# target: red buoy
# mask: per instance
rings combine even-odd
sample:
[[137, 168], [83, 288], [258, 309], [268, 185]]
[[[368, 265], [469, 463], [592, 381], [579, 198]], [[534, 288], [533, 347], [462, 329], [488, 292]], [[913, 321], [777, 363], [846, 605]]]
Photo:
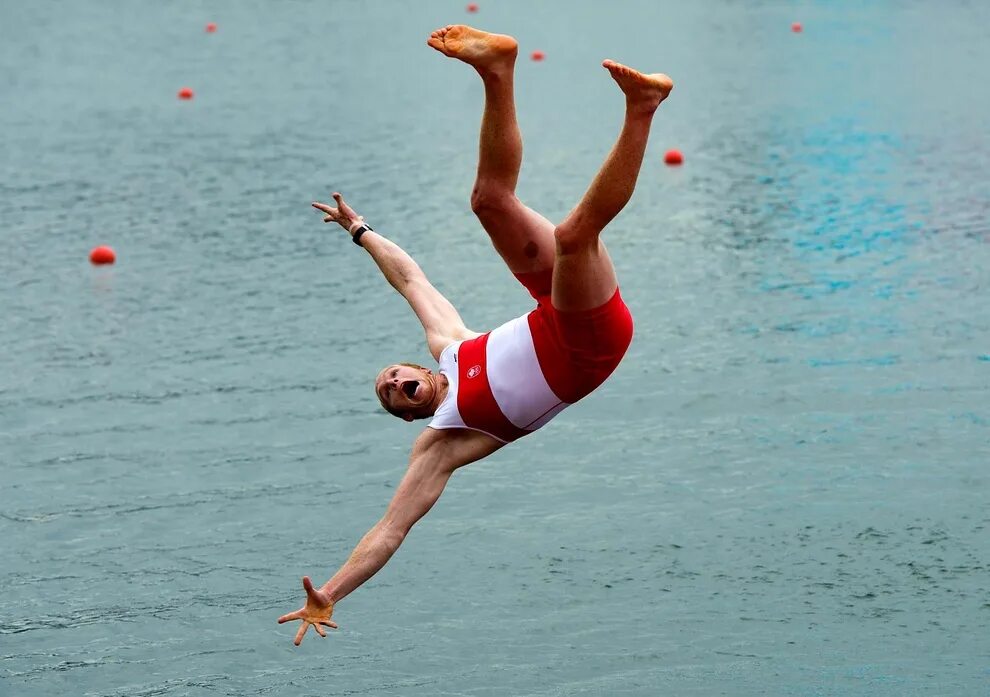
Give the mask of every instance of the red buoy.
[[531, 59], [534, 61], [540, 61], [544, 60], [545, 56], [544, 52], [540, 50], [534, 50], [531, 54]]
[[791, 28], [792, 32], [797, 33], [798, 33], [802, 32], [803, 28], [802, 24], [799, 22], [793, 22], [791, 26]]
[[469, 3], [466, 7], [467, 12], [472, 13], [477, 13], [479, 8], [478, 4], [474, 3]]
[[678, 149], [669, 149], [664, 156], [664, 162], [668, 165], [681, 165], [683, 162], [683, 155]]
[[212, 22], [208, 22], [205, 27], [205, 31], [208, 33], [214, 33], [217, 31], [217, 27], [216, 23]]
[[194, 98], [194, 93], [192, 89], [188, 87], [183, 87], [178, 91], [177, 95], [179, 99], [186, 100], [190, 100]]
[[113, 264], [115, 261], [115, 252], [110, 246], [97, 246], [91, 250], [89, 257], [92, 264], [96, 265]]

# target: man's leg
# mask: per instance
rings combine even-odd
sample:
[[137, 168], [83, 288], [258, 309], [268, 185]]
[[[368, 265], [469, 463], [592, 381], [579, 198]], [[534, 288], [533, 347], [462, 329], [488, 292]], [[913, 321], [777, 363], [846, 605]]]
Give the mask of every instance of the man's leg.
[[626, 95], [626, 112], [623, 127], [616, 143], [584, 197], [556, 229], [556, 258], [553, 275], [552, 302], [554, 307], [565, 312], [592, 309], [605, 304], [615, 293], [617, 286], [615, 271], [604, 245], [599, 238], [601, 231], [621, 211], [632, 195], [644, 155], [654, 112], [673, 87], [670, 77], [660, 74], [647, 75], [607, 59], [603, 64]]
[[434, 31], [427, 44], [444, 54], [467, 63], [476, 69], [483, 81], [485, 90], [485, 104], [481, 127], [478, 172], [471, 200], [472, 207], [497, 250], [513, 273], [530, 273], [552, 268], [554, 260], [553, 224], [521, 203], [514, 194], [522, 158], [522, 141], [516, 117], [513, 90], [514, 65], [517, 53], [517, 42], [512, 37], [487, 33], [462, 25], [453, 25]]

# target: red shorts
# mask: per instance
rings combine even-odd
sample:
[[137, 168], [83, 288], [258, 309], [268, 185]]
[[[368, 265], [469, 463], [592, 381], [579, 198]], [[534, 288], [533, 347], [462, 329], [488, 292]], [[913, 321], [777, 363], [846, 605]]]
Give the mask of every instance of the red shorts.
[[586, 396], [603, 383], [619, 364], [631, 341], [633, 334], [633, 321], [630, 311], [622, 299], [618, 287], [610, 300], [595, 309], [576, 311], [560, 311], [551, 304], [552, 269], [538, 272], [514, 275], [538, 302], [538, 308], [529, 314], [528, 319], [541, 369], [552, 391], [565, 402], [574, 403]]

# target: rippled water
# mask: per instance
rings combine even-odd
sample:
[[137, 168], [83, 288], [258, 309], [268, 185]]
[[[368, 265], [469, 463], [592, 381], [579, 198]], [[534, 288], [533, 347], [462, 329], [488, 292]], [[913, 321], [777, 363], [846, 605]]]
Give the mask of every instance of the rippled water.
[[[474, 17], [459, 3], [109, 3], [7, 3], [0, 14], [0, 213], [5, 245], [0, 264], [0, 589], [0, 695], [977, 695], [990, 683], [990, 536], [988, 532], [990, 176], [985, 3], [673, 3], [486, 2]], [[487, 329], [527, 310], [530, 302], [494, 255], [468, 207], [482, 92], [471, 71], [428, 50], [424, 38], [436, 25], [468, 20], [546, 51], [546, 61], [518, 65], [518, 101], [527, 149], [520, 194], [553, 219], [562, 217], [587, 184], [616, 133], [623, 105], [599, 62], [605, 56], [674, 76], [678, 87], [659, 115], [637, 195], [606, 235], [638, 327], [628, 358], [604, 387], [542, 431], [461, 472], [386, 569], [336, 608], [342, 631], [295, 648], [275, 617], [298, 606], [302, 573], [322, 583], [384, 509], [419, 427], [381, 415], [370, 384], [379, 367], [396, 360], [430, 360], [415, 319], [364, 256], [309, 209], [308, 202], [338, 187], [373, 224], [408, 249], [475, 330]], [[101, 242], [118, 250], [114, 268], [90, 268], [86, 252]], [[685, 151], [683, 168], [660, 164], [667, 147]], [[197, 91], [192, 103], [174, 99], [185, 84]]]

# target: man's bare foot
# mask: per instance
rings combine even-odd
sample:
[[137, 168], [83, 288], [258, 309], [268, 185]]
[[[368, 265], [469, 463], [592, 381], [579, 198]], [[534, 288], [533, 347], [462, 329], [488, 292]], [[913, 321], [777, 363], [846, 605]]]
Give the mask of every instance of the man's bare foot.
[[627, 109], [642, 113], [653, 113], [674, 87], [670, 77], [662, 73], [650, 74], [645, 74], [611, 60], [605, 60], [602, 64], [610, 73], [613, 78], [627, 97]]
[[502, 66], [512, 67], [517, 54], [518, 42], [510, 36], [484, 32], [465, 25], [449, 25], [433, 32], [427, 42], [430, 46], [444, 54], [470, 64], [481, 72], [495, 69]]

